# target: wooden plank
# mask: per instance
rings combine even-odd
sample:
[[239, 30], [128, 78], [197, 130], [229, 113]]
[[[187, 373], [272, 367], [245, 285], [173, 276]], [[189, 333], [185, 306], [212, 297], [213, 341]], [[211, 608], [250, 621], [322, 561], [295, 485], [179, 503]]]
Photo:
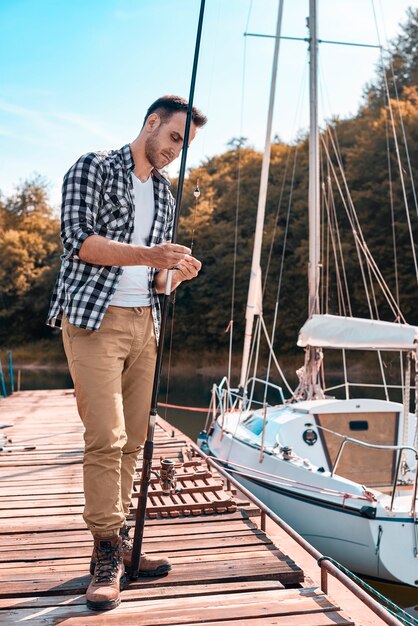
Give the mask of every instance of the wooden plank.
[[[36, 563], [37, 572], [48, 571], [69, 571], [79, 569], [80, 566], [89, 566], [92, 550], [92, 544], [81, 549], [73, 548], [67, 551], [61, 548], [56, 557], [49, 551], [44, 551], [44, 558], [38, 557], [37, 559], [13, 560], [5, 562], [0, 562], [0, 582], [17, 573], [33, 572], [34, 563]], [[204, 551], [200, 548], [177, 551], [170, 548], [166, 554], [174, 568], [178, 563], [215, 561], [226, 556], [232, 560], [243, 558], [247, 559], [263, 557], [270, 550], [264, 545], [256, 546], [222, 547], [222, 554], [219, 553], [219, 549], [214, 546]], [[148, 548], [147, 553], [151, 554]]]
[[[208, 537], [199, 535], [187, 537], [173, 537], [170, 541], [169, 547], [165, 541], [151, 541], [145, 540], [143, 545], [146, 552], [150, 554], [166, 552], [172, 554], [181, 552], [214, 551], [250, 550], [257, 546], [272, 546], [271, 541], [263, 535], [252, 535], [219, 537], [219, 535], [212, 535]], [[0, 568], [11, 562], [15, 563], [21, 561], [31, 562], [54, 558], [68, 558], [72, 555], [81, 557], [90, 554], [92, 545], [90, 533], [84, 540], [51, 543], [47, 540], [43, 543], [29, 545], [25, 542], [6, 546], [0, 550]]]
[[38, 617], [34, 616], [32, 609], [16, 609], [8, 612], [7, 616], [12, 619], [21, 621], [30, 618], [33, 626], [52, 626], [58, 623], [70, 626], [76, 624], [83, 615], [88, 615], [88, 623], [92, 626], [120, 625], [133, 624], [140, 626], [166, 626], [178, 624], [202, 623], [219, 618], [230, 621], [240, 619], [297, 615], [303, 620], [306, 614], [329, 612], [333, 612], [339, 609], [323, 594], [306, 595], [300, 590], [238, 592], [232, 596], [228, 593], [210, 596], [190, 596], [187, 601], [171, 599], [147, 600], [124, 602], [114, 611], [94, 615], [81, 605], [75, 606], [57, 606], [54, 611], [46, 611]]
[[[254, 534], [258, 535], [263, 534], [250, 520], [244, 520], [238, 515], [235, 519], [231, 519], [234, 514], [226, 514], [221, 516], [193, 518], [170, 519], [166, 521], [158, 520], [147, 520], [144, 533], [145, 539], [158, 537], [162, 538], [180, 537], [211, 534], [224, 536], [230, 533], [246, 535]], [[36, 542], [61, 541], [68, 530], [63, 526], [55, 530], [49, 530], [42, 527], [36, 532], [11, 532], [6, 535], [0, 535], [0, 546], [10, 546], [10, 542]], [[81, 528], [72, 528], [71, 537], [85, 536], [91, 540], [91, 535], [82, 522]]]
[[[302, 618], [300, 615], [277, 616], [236, 619], [233, 622], [234, 626], [339, 626], [354, 626], [354, 621], [347, 619], [337, 612], [328, 612], [326, 613], [318, 613], [304, 614]], [[187, 626], [231, 626], [231, 621], [217, 620], [216, 621], [194, 622]], [[134, 626], [134, 622], [129, 623], [125, 626]], [[64, 625], [69, 626], [68, 621]]]
[[[148, 600], [154, 598], [162, 598], [166, 599], [175, 598], [184, 598], [190, 596], [210, 596], [221, 593], [227, 593], [232, 594], [238, 591], [254, 591], [279, 590], [285, 588], [278, 580], [267, 580], [255, 581], [230, 582], [219, 584], [199, 584], [193, 585], [171, 586], [152, 587], [148, 586], [138, 587], [134, 589], [127, 588], [123, 593], [123, 602], [135, 600]], [[57, 606], [64, 601], [61, 596], [45, 596], [10, 598], [0, 598], [0, 611], [12, 608], [37, 608]], [[64, 599], [67, 604], [72, 606], [79, 605], [85, 605], [85, 599], [84, 595], [67, 595]], [[309, 596], [309, 590], [304, 590]], [[311, 590], [310, 593], [315, 593], [315, 590]]]
[[[294, 585], [303, 581], [303, 573], [297, 568], [290, 568], [288, 562], [265, 558], [257, 558], [248, 562], [228, 560], [208, 562], [203, 567], [199, 564], [193, 566], [189, 564], [178, 564], [167, 576], [159, 578], [141, 578], [141, 584], [151, 583], [153, 587], [166, 584], [177, 585], [214, 582], [250, 581], [271, 578], [278, 580], [285, 585]], [[88, 585], [90, 577], [86, 576], [85, 569], [78, 569], [71, 572], [71, 577], [59, 572], [49, 573], [37, 573], [37, 568], [33, 568], [31, 574], [21, 574], [15, 573], [12, 578], [8, 577], [7, 586], [3, 584], [0, 589], [0, 597], [15, 596], [31, 596], [41, 594], [48, 595], [52, 592], [59, 594], [84, 593]]]

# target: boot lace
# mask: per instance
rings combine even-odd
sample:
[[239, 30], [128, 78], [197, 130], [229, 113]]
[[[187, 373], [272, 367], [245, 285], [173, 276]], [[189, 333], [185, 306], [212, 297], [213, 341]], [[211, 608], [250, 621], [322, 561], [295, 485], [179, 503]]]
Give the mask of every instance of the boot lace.
[[119, 569], [121, 561], [120, 550], [119, 546], [111, 546], [106, 547], [99, 546], [97, 549], [97, 559], [95, 573], [95, 577], [96, 583], [111, 583], [116, 579]]
[[[133, 548], [133, 540], [129, 535], [131, 529], [129, 526], [125, 525], [120, 528], [119, 533], [120, 536], [122, 540], [122, 548], [124, 553], [128, 552], [132, 552]], [[141, 557], [145, 557], [145, 552], [141, 551]]]
[[133, 540], [129, 537], [130, 527], [126, 525], [120, 528], [119, 533], [120, 536], [122, 540], [122, 548], [124, 552], [131, 551], [132, 551], [133, 545]]

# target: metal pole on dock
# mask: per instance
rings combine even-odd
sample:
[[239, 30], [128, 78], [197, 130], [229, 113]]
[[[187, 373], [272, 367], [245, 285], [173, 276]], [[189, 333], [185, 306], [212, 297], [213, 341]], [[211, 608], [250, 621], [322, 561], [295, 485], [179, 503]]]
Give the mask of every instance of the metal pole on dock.
[[[139, 575], [139, 564], [144, 531], [148, 490], [152, 471], [153, 443], [157, 414], [159, 388], [162, 364], [164, 338], [168, 314], [168, 307], [170, 298], [172, 281], [172, 270], [168, 270], [162, 310], [160, 338], [159, 342], [155, 369], [150, 412], [146, 442], [144, 446], [142, 471], [139, 496], [137, 506], [131, 566], [128, 572], [131, 579], [136, 580]], [[205, 0], [201, 0], [190, 89], [182, 153], [177, 190], [172, 242], [176, 243], [186, 165], [188, 146], [192, 116], [193, 102], [202, 30]]]
[[9, 372], [10, 392], [12, 395], [14, 392], [14, 379], [13, 366], [12, 351], [8, 351]]
[[1, 394], [5, 397], [7, 397], [5, 382], [1, 360], [0, 361], [0, 376]]

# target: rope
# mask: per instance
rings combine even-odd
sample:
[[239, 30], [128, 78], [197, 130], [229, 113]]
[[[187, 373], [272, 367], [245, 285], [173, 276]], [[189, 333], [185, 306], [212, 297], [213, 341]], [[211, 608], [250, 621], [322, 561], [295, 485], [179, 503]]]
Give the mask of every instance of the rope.
[[[270, 484], [281, 486], [290, 487], [301, 488], [308, 492], [336, 497], [341, 497], [343, 500], [343, 506], [346, 499], [356, 499], [371, 502], [376, 501], [372, 493], [363, 490], [363, 495], [349, 493], [324, 487], [320, 487], [310, 484], [280, 476], [252, 468], [233, 462], [235, 467], [252, 472], [251, 474], [228, 467], [228, 472], [233, 473], [248, 478], [258, 478], [252, 474], [256, 474], [269, 478]], [[228, 465], [231, 461], [212, 456], [208, 456], [209, 459]]]
[[353, 580], [359, 586], [365, 590], [373, 597], [377, 598], [387, 611], [402, 622], [406, 626], [418, 626], [418, 620], [413, 617], [374, 588], [360, 578], [333, 558], [328, 556], [322, 556], [317, 560], [317, 564], [321, 567], [321, 562], [326, 560], [333, 564], [337, 568]]
[[202, 412], [206, 413], [208, 412], [208, 408], [194, 407], [184, 406], [172, 404], [159, 402], [158, 405], [166, 408], [170, 408], [189, 411], [198, 412]]

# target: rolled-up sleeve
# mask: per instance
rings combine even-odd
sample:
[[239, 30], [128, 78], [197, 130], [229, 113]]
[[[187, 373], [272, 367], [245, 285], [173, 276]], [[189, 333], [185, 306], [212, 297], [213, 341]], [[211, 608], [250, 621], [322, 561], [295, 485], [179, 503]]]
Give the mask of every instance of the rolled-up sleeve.
[[95, 154], [90, 153], [81, 157], [70, 169], [64, 177], [62, 191], [61, 224], [61, 236], [64, 248], [64, 258], [78, 258], [78, 254], [82, 244], [88, 236], [96, 234], [97, 215], [101, 199], [101, 189], [103, 177], [103, 167], [101, 162]]

